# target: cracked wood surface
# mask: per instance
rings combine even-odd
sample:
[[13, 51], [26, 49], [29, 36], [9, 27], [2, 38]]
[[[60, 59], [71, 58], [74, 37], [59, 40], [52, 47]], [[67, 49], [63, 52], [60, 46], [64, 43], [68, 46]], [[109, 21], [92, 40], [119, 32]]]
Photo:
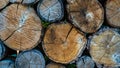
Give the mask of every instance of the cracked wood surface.
[[0, 9], [4, 8], [9, 2], [9, 0], [0, 0]]
[[115, 31], [111, 29], [107, 29], [103, 31], [98, 34], [94, 35], [92, 39], [91, 38], [90, 47], [90, 53], [93, 59], [96, 63], [103, 64], [106, 66], [119, 66], [120, 62], [120, 35]]
[[61, 23], [51, 24], [48, 28], [45, 34], [43, 42], [43, 47], [44, 51], [49, 58], [54, 61], [57, 62], [65, 64], [69, 63], [77, 59], [76, 58], [81, 55], [86, 46], [86, 42], [87, 42], [86, 38], [82, 32], [80, 32], [67, 22], [63, 22]]
[[46, 68], [66, 68], [64, 65], [52, 62], [48, 64], [47, 63]]
[[106, 14], [107, 20], [110, 25], [114, 27], [120, 27], [120, 0], [107, 0], [106, 7]]
[[91, 33], [95, 32], [99, 29], [102, 24], [104, 20], [103, 21], [104, 17], [104, 12], [103, 8], [99, 2], [98, 0], [67, 0], [68, 2], [67, 9], [69, 16], [69, 20], [72, 21], [73, 24], [81, 30], [87, 33]]
[[79, 58], [76, 64], [77, 66], [77, 68], [95, 68], [95, 64], [93, 60], [91, 60], [93, 59], [88, 56], [83, 56]]
[[50, 22], [54, 22], [58, 21], [62, 19], [64, 15], [64, 9], [62, 0], [41, 0], [38, 5], [37, 7], [37, 11], [40, 17], [44, 20]]
[[28, 4], [33, 4], [39, 1], [40, 0], [10, 0], [11, 3], [15, 3]]
[[17, 56], [17, 57], [15, 61], [15, 68], [45, 68], [45, 61], [43, 56], [41, 52], [37, 50], [30, 50], [22, 52]]
[[0, 13], [0, 37], [3, 42], [9, 47], [15, 50], [26, 50], [34, 48], [40, 41], [41, 31], [42, 27], [41, 25], [41, 21], [37, 15], [36, 15], [34, 10], [30, 7], [24, 6], [20, 4], [13, 4], [9, 6], [1, 12]]

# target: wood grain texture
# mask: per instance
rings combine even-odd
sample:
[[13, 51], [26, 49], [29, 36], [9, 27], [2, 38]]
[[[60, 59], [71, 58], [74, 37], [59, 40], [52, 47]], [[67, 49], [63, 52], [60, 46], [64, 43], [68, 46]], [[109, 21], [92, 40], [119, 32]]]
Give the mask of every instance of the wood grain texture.
[[103, 64], [105, 66], [114, 66], [112, 67], [116, 66], [120, 66], [120, 34], [117, 33], [117, 31], [110, 29], [106, 29], [102, 31], [95, 34], [92, 38], [90, 44], [90, 53], [93, 59], [96, 63]]
[[28, 5], [29, 4], [33, 4], [39, 1], [40, 0], [10, 0], [11, 3], [19, 3]]
[[66, 68], [64, 65], [56, 63], [50, 62], [52, 63], [50, 63], [45, 67], [48, 68]]
[[77, 62], [77, 68], [95, 68], [95, 64], [93, 60], [91, 60], [93, 59], [88, 56], [83, 56], [79, 58]]
[[20, 4], [13, 4], [9, 6], [1, 12], [0, 13], [0, 37], [3, 42], [9, 47], [15, 50], [26, 50], [34, 48], [40, 41], [41, 31], [42, 27], [41, 25], [41, 21], [37, 15], [36, 15], [34, 10], [30, 7], [24, 6]]
[[55, 22], [61, 20], [63, 18], [64, 14], [64, 9], [62, 0], [41, 0], [38, 5], [37, 7], [37, 11], [40, 17], [45, 21], [51, 22]]
[[9, 0], [0, 0], [0, 9], [4, 8], [9, 2]]
[[15, 67], [18, 68], [45, 68], [45, 61], [43, 56], [41, 52], [37, 50], [28, 50], [30, 51], [25, 51], [20, 53], [17, 57], [15, 63]]
[[67, 22], [63, 22], [58, 24], [53, 24], [49, 26], [45, 34], [43, 42], [43, 47], [44, 51], [49, 58], [54, 61], [60, 63], [66, 64], [71, 62], [72, 61], [76, 60], [77, 57], [81, 55], [86, 46], [85, 45], [87, 40], [86, 39], [86, 38], [82, 32], [80, 32]]
[[81, 30], [87, 33], [91, 33], [95, 32], [99, 29], [102, 24], [104, 20], [103, 21], [104, 17], [104, 11], [101, 5], [98, 0], [67, 0], [68, 2], [67, 9], [69, 16], [69, 20], [72, 21], [73, 24]]
[[114, 27], [120, 27], [120, 0], [107, 0], [106, 7], [106, 14], [107, 20], [110, 25]]
[[10, 59], [3, 59], [5, 60], [1, 60], [0, 63], [0, 68], [15, 68], [14, 65], [14, 61]]
[[3, 43], [2, 42], [1, 40], [0, 43], [0, 60], [4, 57], [6, 50]]

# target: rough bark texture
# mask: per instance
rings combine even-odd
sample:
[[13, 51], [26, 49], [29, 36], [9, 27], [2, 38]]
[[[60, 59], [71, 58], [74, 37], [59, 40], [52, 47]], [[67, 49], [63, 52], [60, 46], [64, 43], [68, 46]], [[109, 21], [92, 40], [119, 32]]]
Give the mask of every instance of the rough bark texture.
[[58, 24], [53, 24], [49, 26], [45, 34], [43, 44], [43, 48], [47, 56], [52, 60], [56, 62], [62, 63], [64, 64], [69, 63], [74, 60], [80, 55], [81, 55], [81, 54], [86, 46], [85, 45], [87, 40], [86, 39], [83, 33], [78, 31], [79, 30], [76, 30], [73, 26], [66, 22], [65, 23], [63, 22]]
[[103, 64], [105, 66], [114, 66], [112, 67], [116, 66], [120, 66], [120, 35], [115, 31], [111, 29], [106, 29], [100, 32], [97, 33], [99, 34], [95, 34], [92, 38], [90, 42], [90, 53], [93, 59], [96, 63]]
[[42, 28], [40, 19], [39, 18], [35, 13], [33, 9], [30, 7], [24, 6], [20, 4], [13, 4], [9, 6], [1, 12], [0, 13], [0, 37], [3, 42], [9, 47], [15, 50], [26, 50], [34, 48], [40, 41], [41, 31]]
[[62, 0], [41, 0], [38, 5], [37, 10], [38, 13], [41, 18], [46, 21], [50, 22], [54, 22], [58, 21], [62, 19], [64, 15], [64, 11], [63, 4]]
[[0, 68], [15, 68], [14, 65], [14, 61], [9, 59], [5, 59], [1, 61], [0, 62]]
[[40, 1], [38, 0], [10, 0], [11, 3], [15, 3], [28, 4], [35, 4], [33, 3]]
[[108, 23], [112, 26], [116, 27], [120, 27], [120, 0], [107, 0], [106, 9], [106, 15]]
[[37, 50], [32, 50], [28, 51], [25, 51], [20, 53], [17, 57], [15, 63], [15, 67], [18, 68], [45, 68], [45, 61], [43, 56], [42, 53]]
[[6, 51], [4, 46], [2, 42], [0, 40], [0, 60], [4, 57], [5, 53], [5, 51]]
[[50, 62], [52, 63], [50, 63], [45, 67], [48, 68], [64, 68], [66, 67], [61, 64]]
[[0, 0], [0, 9], [4, 8], [9, 2], [9, 0]]
[[77, 68], [94, 68], [95, 66], [95, 64], [93, 60], [91, 60], [93, 59], [88, 56], [83, 56], [80, 58], [79, 59], [77, 62]]
[[98, 30], [102, 24], [103, 22], [104, 17], [104, 13], [103, 9], [101, 5], [98, 1], [99, 0], [67, 0], [68, 2], [67, 9], [69, 16], [69, 20], [71, 20], [73, 24], [81, 30], [87, 33], [92, 33]]

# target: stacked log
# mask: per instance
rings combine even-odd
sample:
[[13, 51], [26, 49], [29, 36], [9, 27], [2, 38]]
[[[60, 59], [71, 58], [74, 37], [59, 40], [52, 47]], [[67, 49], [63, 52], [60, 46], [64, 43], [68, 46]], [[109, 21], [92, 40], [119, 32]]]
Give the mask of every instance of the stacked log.
[[0, 43], [0, 60], [4, 57], [6, 50], [3, 43], [2, 42], [1, 40]]
[[46, 64], [46, 68], [65, 68], [65, 66], [61, 64], [51, 62], [51, 64], [50, 62], [47, 66]]
[[0, 10], [6, 6], [9, 2], [9, 0], [0, 0]]

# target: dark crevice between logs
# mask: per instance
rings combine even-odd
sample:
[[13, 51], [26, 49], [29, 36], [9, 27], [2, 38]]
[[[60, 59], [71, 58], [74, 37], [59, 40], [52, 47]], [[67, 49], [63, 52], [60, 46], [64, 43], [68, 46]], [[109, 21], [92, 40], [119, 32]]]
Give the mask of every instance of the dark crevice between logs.
[[0, 9], [0, 12], [12, 4], [12, 3], [9, 2], [4, 8]]

